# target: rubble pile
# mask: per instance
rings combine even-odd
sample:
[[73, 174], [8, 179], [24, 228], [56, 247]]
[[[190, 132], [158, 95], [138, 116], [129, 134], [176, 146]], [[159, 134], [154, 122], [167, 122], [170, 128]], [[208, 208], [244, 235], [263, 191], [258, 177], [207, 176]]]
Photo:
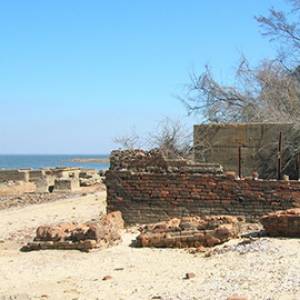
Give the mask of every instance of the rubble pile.
[[110, 158], [110, 170], [119, 171], [147, 172], [162, 173], [166, 173], [182, 171], [188, 171], [193, 173], [210, 174], [223, 174], [223, 168], [219, 164], [209, 163], [196, 163], [190, 160], [179, 157], [167, 158], [164, 153], [158, 149], [153, 149], [149, 151], [145, 151], [140, 149], [135, 149], [133, 150], [127, 150], [119, 151], [121, 150], [112, 151]]
[[164, 158], [162, 154], [158, 149], [154, 149], [149, 151], [145, 151], [140, 149], [136, 149], [132, 150], [126, 150], [122, 151], [118, 150], [112, 151], [110, 158], [110, 170], [133, 170], [137, 171], [140, 170], [147, 170], [149, 167], [152, 170], [161, 168], [166, 170], [167, 166]]
[[206, 217], [193, 217], [175, 218], [168, 221], [147, 225], [141, 228], [141, 232], [137, 239], [136, 243], [138, 247], [176, 248], [199, 247], [211, 247], [225, 242], [230, 239], [239, 237], [240, 225], [238, 220], [236, 217], [226, 216], [208, 216]]
[[[226, 245], [212, 249], [205, 253], [205, 257], [209, 257], [215, 255], [219, 255], [230, 252], [235, 252], [241, 255], [244, 255], [250, 253], [259, 253], [263, 252], [267, 253], [271, 255], [276, 253], [280, 250], [276, 247], [272, 246], [272, 245], [271, 241], [267, 239], [263, 239], [259, 238], [260, 239], [245, 239], [235, 244], [230, 245]], [[198, 252], [197, 249], [195, 251], [191, 252], [193, 254]]]
[[262, 224], [268, 235], [275, 237], [277, 236], [286, 237], [300, 237], [300, 208], [290, 209], [286, 210], [273, 212], [266, 215], [261, 218], [260, 221]]
[[53, 249], [58, 249], [69, 250], [74, 249], [82, 251], [88, 251], [99, 248], [106, 248], [121, 242], [121, 231], [124, 227], [124, 222], [121, 213], [117, 211], [118, 212], [112, 212], [104, 216], [97, 222], [89, 222], [80, 224], [68, 223], [63, 223], [56, 225], [39, 226], [36, 231], [36, 236], [33, 241], [24, 246], [21, 250], [25, 251]]
[[100, 176], [96, 171], [97, 170], [92, 170], [88, 171], [81, 171], [79, 175], [79, 182], [81, 187], [85, 187], [92, 186], [98, 184], [99, 184], [103, 181], [102, 180]]

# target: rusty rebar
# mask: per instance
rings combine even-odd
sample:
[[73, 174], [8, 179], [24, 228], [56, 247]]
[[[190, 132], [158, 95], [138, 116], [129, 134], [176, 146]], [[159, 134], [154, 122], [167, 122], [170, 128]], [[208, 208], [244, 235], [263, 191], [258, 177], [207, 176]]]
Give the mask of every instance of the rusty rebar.
[[300, 178], [300, 153], [297, 153], [296, 160], [296, 162], [297, 176], [298, 181]]
[[277, 179], [280, 180], [281, 180], [281, 156], [282, 140], [282, 132], [280, 132], [279, 137], [278, 146], [277, 163]]
[[241, 174], [242, 176], [241, 171], [241, 146], [239, 146], [238, 149], [238, 174], [239, 178], [241, 178]]

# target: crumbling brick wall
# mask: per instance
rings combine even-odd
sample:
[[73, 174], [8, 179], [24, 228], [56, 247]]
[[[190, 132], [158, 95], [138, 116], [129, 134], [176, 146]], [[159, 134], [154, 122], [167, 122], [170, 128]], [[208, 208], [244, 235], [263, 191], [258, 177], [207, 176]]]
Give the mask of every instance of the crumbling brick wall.
[[[120, 210], [126, 223], [148, 223], [178, 217], [200, 215], [216, 215], [220, 214], [244, 216], [248, 219], [255, 219], [268, 212], [295, 207], [300, 207], [300, 182], [296, 181], [256, 180], [249, 179], [237, 180], [223, 174], [220, 166], [211, 164], [194, 164], [190, 162], [181, 163], [176, 166], [176, 161], [165, 161], [165, 165], [156, 165], [137, 168], [136, 163], [137, 158], [128, 151], [124, 153], [113, 153], [112, 160], [126, 156], [127, 166], [117, 167], [121, 164], [114, 164], [106, 174], [107, 196], [108, 211]], [[152, 155], [160, 155], [156, 153]]]

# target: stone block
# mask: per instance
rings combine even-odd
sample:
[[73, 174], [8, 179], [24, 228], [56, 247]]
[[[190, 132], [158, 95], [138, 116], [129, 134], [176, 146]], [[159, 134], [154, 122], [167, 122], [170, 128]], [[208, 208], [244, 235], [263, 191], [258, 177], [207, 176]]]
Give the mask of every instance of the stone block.
[[56, 178], [54, 184], [54, 191], [77, 191], [80, 187], [78, 178]]

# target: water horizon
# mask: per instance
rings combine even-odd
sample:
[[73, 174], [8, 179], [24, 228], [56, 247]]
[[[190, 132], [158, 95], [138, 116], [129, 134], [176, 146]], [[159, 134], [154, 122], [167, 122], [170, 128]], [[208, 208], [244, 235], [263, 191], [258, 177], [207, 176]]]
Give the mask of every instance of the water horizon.
[[106, 169], [110, 166], [108, 162], [85, 162], [71, 161], [77, 159], [108, 159], [110, 154], [0, 154], [0, 169], [24, 169], [28, 168], [37, 169], [45, 168], [68, 167], [90, 168], [93, 169]]

